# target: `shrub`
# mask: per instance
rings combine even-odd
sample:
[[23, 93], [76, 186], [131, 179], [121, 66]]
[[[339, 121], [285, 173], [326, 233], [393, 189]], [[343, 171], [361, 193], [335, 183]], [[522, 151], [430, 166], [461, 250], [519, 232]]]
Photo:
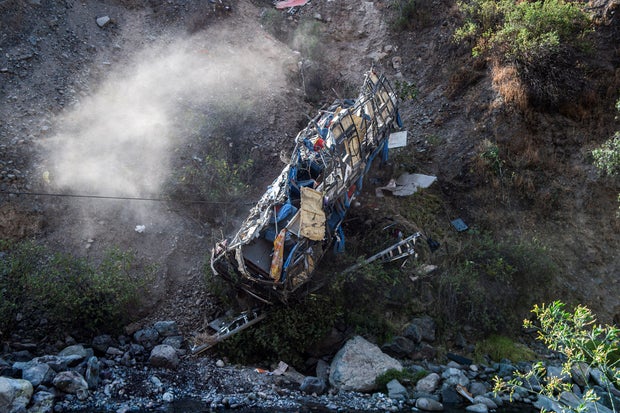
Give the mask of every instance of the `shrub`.
[[530, 305], [546, 295], [549, 282], [557, 271], [557, 266], [548, 256], [546, 250], [535, 242], [520, 242], [496, 240], [488, 234], [470, 230], [468, 234], [463, 234], [464, 241], [454, 253], [447, 272], [436, 281], [439, 298], [437, 302], [437, 310], [446, 324], [453, 325], [467, 323], [475, 325], [480, 333], [509, 331], [519, 322], [520, 312], [524, 313]]
[[[587, 403], [603, 399], [602, 402], [614, 412], [619, 411], [611, 395], [613, 386], [620, 386], [620, 329], [614, 326], [597, 325], [595, 317], [587, 307], [579, 305], [572, 312], [564, 310], [565, 304], [559, 301], [555, 301], [548, 305], [534, 306], [532, 310], [537, 321], [524, 320], [524, 327], [538, 329], [538, 338], [551, 350], [561, 353], [563, 362], [562, 374], [570, 375], [580, 371], [585, 372], [595, 367], [603, 373], [602, 390], [596, 391], [588, 382], [583, 390], [580, 406], [564, 404], [565, 399], [560, 396], [565, 391], [572, 392], [570, 380], [565, 383], [559, 378], [545, 378], [546, 372], [542, 362], [536, 363], [528, 373], [515, 373], [515, 377], [507, 382], [496, 378], [495, 392], [514, 392], [517, 387], [525, 386], [533, 392], [550, 398], [558, 403], [566, 412], [578, 412], [583, 411]], [[540, 390], [535, 390], [526, 383], [537, 382], [541, 385]]]
[[274, 362], [281, 360], [298, 367], [303, 366], [305, 351], [313, 344], [324, 337], [333, 325], [338, 313], [326, 297], [315, 295], [310, 295], [306, 299], [287, 307], [281, 306], [273, 307], [267, 318], [254, 326], [231, 337], [218, 345], [220, 350], [226, 353], [232, 360], [246, 364], [265, 361]]
[[[601, 172], [611, 176], [615, 176], [620, 175], [620, 132], [616, 132], [613, 137], [606, 141], [599, 147], [593, 150], [592, 153], [594, 160], [594, 164]], [[620, 99], [616, 102], [615, 106], [618, 112], [620, 112]], [[618, 201], [620, 204], [620, 194], [618, 194]], [[619, 205], [618, 215], [620, 216], [620, 207]]]
[[402, 383], [409, 383], [414, 386], [419, 380], [429, 374], [429, 372], [425, 370], [421, 370], [414, 373], [406, 369], [401, 370], [393, 369], [389, 369], [384, 373], [376, 377], [375, 383], [380, 391], [387, 392], [387, 384], [391, 381], [395, 379]]
[[585, 37], [589, 31], [590, 19], [579, 3], [561, 0], [529, 1], [499, 0], [472, 0], [458, 2], [458, 6], [465, 16], [465, 22], [455, 33], [455, 40], [460, 41], [470, 41], [472, 45], [472, 55], [477, 56], [485, 56], [493, 59], [501, 65], [515, 67], [531, 104], [541, 107], [554, 107], [576, 97], [584, 88], [583, 74], [576, 69], [574, 55], [588, 47]]
[[427, 26], [431, 19], [431, 10], [430, 12], [431, 1], [427, 0], [395, 0], [393, 4], [397, 9], [397, 14], [393, 24], [396, 31], [411, 30], [415, 28], [421, 28]]
[[492, 335], [484, 340], [477, 342], [474, 352], [475, 360], [484, 361], [485, 356], [489, 356], [493, 360], [498, 362], [504, 359], [508, 359], [514, 362], [532, 360], [535, 358], [534, 352], [522, 344], [515, 342], [506, 336], [496, 335]]
[[24, 319], [37, 320], [44, 317], [53, 327], [66, 327], [78, 333], [92, 333], [107, 330], [115, 331], [131, 320], [137, 313], [140, 298], [149, 280], [149, 272], [140, 276], [135, 274], [136, 267], [131, 253], [114, 250], [109, 251], [100, 264], [95, 266], [82, 259], [59, 253], [52, 253], [40, 246], [30, 242], [13, 245], [6, 243], [2, 244], [2, 251], [7, 255], [0, 263], [0, 308], [2, 323], [0, 330], [5, 334], [10, 332], [15, 326], [17, 312], [21, 313]]

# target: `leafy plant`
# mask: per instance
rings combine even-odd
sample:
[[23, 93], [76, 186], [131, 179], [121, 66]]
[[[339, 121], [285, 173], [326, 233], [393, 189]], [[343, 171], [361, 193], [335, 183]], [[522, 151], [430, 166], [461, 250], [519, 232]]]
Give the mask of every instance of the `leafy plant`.
[[391, 381], [395, 379], [402, 383], [408, 382], [414, 385], [422, 378], [429, 374], [429, 372], [425, 370], [421, 370], [414, 373], [406, 369], [401, 370], [393, 369], [389, 369], [384, 373], [376, 377], [375, 382], [377, 388], [385, 392], [387, 391], [387, 384]]
[[487, 233], [472, 230], [462, 235], [463, 241], [454, 254], [445, 275], [437, 280], [437, 290], [439, 297], [437, 308], [444, 322], [450, 325], [473, 323], [480, 332], [496, 332], [509, 329], [517, 323], [519, 310], [546, 295], [545, 289], [538, 287], [546, 284], [557, 271], [557, 266], [548, 256], [546, 250], [535, 242], [519, 242], [496, 240]]
[[45, 318], [53, 325], [63, 326], [81, 333], [93, 333], [105, 329], [116, 330], [134, 317], [140, 304], [139, 300], [147, 286], [152, 269], [147, 268], [143, 274], [137, 275], [133, 254], [116, 249], [109, 251], [100, 264], [94, 266], [83, 259], [64, 254], [50, 252], [40, 246], [30, 242], [26, 242], [15, 245], [4, 243], [2, 248], [6, 256], [0, 263], [0, 308], [2, 323], [0, 330], [4, 333], [10, 332], [15, 325], [17, 313], [21, 313], [24, 319], [34, 319]]
[[496, 175], [501, 178], [503, 177], [503, 173], [504, 161], [500, 156], [499, 149], [498, 145], [493, 143], [486, 139], [482, 143], [482, 150], [479, 156], [494, 173]]
[[589, 371], [596, 367], [603, 375], [603, 386], [606, 394], [604, 402], [615, 412], [619, 411], [612, 397], [608, 397], [612, 391], [612, 386], [620, 386], [620, 328], [608, 325], [604, 326], [596, 324], [596, 318], [586, 306], [578, 305], [572, 312], [564, 310], [565, 304], [560, 301], [555, 301], [548, 305], [534, 306], [532, 312], [538, 321], [524, 320], [524, 327], [538, 329], [538, 338], [551, 350], [561, 353], [563, 358], [562, 374], [581, 374], [586, 383], [579, 405], [566, 405], [560, 395], [564, 392], [572, 392], [571, 384], [563, 382], [558, 378], [546, 377], [546, 369], [542, 362], [536, 363], [528, 373], [515, 373], [515, 377], [507, 382], [497, 378], [495, 385], [495, 392], [514, 392], [517, 387], [522, 386], [532, 389], [527, 383], [536, 382], [541, 384], [540, 390], [530, 390], [533, 392], [548, 397], [562, 405], [565, 411], [576, 412], [582, 411], [591, 403], [601, 399], [588, 382]]
[[516, 342], [505, 336], [499, 335], [491, 335], [491, 336], [481, 341], [477, 342], [474, 352], [474, 357], [478, 360], [483, 361], [485, 356], [489, 356], [492, 360], [500, 362], [503, 359], [508, 359], [514, 362], [529, 360], [533, 360], [535, 356], [534, 352], [524, 345]]
[[429, 0], [395, 0], [393, 4], [397, 9], [397, 14], [394, 23], [394, 29], [398, 31], [410, 30], [416, 28], [424, 27], [428, 25], [431, 16]]
[[396, 80], [394, 83], [394, 89], [397, 95], [401, 100], [406, 101], [415, 99], [417, 96], [419, 91], [414, 83], [408, 81], [404, 81]]
[[470, 0], [457, 2], [458, 6], [465, 16], [464, 24], [455, 32], [455, 40], [463, 42], [471, 42], [473, 55], [490, 57], [500, 64], [515, 67], [519, 78], [525, 87], [530, 103], [540, 106], [552, 107], [568, 100], [581, 90], [581, 80], [583, 76], [574, 66], [574, 54], [587, 48], [586, 35], [590, 30], [590, 18], [579, 2], [556, 0], [535, 1], [493, 0]]
[[[620, 175], [620, 132], [616, 132], [613, 137], [606, 141], [599, 147], [593, 150], [592, 153], [594, 160], [594, 165], [603, 173], [612, 176]], [[616, 108], [620, 113], [620, 98], [616, 103]], [[618, 194], [618, 200], [620, 203], [620, 194]], [[619, 206], [618, 214], [620, 215], [620, 208]]]

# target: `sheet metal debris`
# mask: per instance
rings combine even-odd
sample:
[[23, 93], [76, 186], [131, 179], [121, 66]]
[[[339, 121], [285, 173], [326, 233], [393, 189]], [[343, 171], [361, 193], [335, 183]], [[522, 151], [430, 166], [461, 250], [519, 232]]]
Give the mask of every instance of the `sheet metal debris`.
[[400, 132], [395, 132], [391, 134], [390, 134], [388, 142], [388, 148], [390, 149], [403, 147], [407, 145], [407, 131], [398, 131]]
[[286, 0], [284, 1], [276, 2], [275, 7], [278, 9], [282, 9], [300, 6], [303, 6], [309, 2], [309, 0]]
[[397, 180], [391, 179], [387, 186], [376, 188], [376, 197], [384, 197], [383, 191], [389, 191], [395, 196], [409, 196], [417, 192], [418, 188], [427, 188], [438, 179], [434, 176], [419, 174], [414, 174], [404, 173]]
[[458, 218], [456, 219], [451, 221], [452, 226], [459, 232], [463, 232], [469, 229], [468, 225], [460, 218]]

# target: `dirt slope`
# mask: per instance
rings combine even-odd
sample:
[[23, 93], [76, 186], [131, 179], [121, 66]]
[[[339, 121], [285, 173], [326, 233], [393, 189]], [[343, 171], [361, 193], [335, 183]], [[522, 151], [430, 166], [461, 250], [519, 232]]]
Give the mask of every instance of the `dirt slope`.
[[[472, 60], [467, 49], [452, 42], [451, 34], [460, 21], [452, 2], [426, 2], [427, 11], [413, 30], [394, 33], [391, 17], [395, 11], [390, 1], [316, 0], [288, 15], [265, 0], [239, 0], [228, 3], [230, 10], [202, 1], [135, 2], [127, 1], [4, 1], [0, 7], [21, 6], [3, 14], [0, 42], [0, 190], [107, 194], [130, 177], [123, 170], [137, 171], [143, 186], [120, 195], [157, 197], [172, 175], [204, 159], [204, 140], [230, 129], [233, 144], [261, 162], [246, 198], [255, 199], [281, 165], [278, 154], [314, 110], [309, 101], [325, 101], [353, 90], [371, 63], [394, 79], [416, 83], [419, 98], [403, 103], [402, 115], [415, 149], [412, 161], [418, 171], [437, 175], [447, 214], [496, 232], [541, 241], [564, 270], [557, 298], [589, 304], [603, 321], [610, 321], [620, 313], [620, 230], [614, 214], [617, 183], [599, 178], [588, 162], [588, 150], [620, 127], [608, 111], [592, 111], [578, 121], [565, 116], [517, 112], [503, 102], [494, 87], [492, 69]], [[134, 250], [139, 260], [159, 266], [149, 317], [177, 319], [186, 333], [200, 329], [213, 312], [209, 295], [202, 287], [203, 266], [214, 237], [231, 232], [247, 205], [219, 214], [222, 206], [21, 196], [2, 194], [0, 203], [4, 218], [0, 223], [3, 237], [34, 237], [56, 249], [97, 259], [112, 245]], [[525, 158], [528, 148], [545, 146], [532, 160], [528, 185], [504, 187], [476, 173], [479, 145], [487, 138]], [[59, 142], [71, 143], [54, 147], [65, 155], [74, 145], [97, 149], [123, 135], [140, 115], [162, 111], [162, 117], [146, 118], [136, 134], [140, 146], [127, 151], [133, 155], [116, 165], [114, 158], [89, 180], [91, 158], [79, 153], [68, 161], [78, 167], [55, 173], [56, 161], [50, 148]], [[599, 47], [602, 56], [600, 84], [618, 82], [619, 52], [603, 52], [611, 41], [602, 35]], [[308, 39], [320, 42], [319, 53], [304, 65], [295, 49], [308, 48]], [[126, 89], [128, 96], [141, 96], [117, 115]], [[223, 121], [217, 116], [226, 113], [241, 114], [231, 129], [229, 116]], [[95, 18], [108, 15], [112, 21], [99, 28]], [[146, 225], [143, 234], [135, 231], [136, 225]], [[90, 139], [92, 129], [103, 129]], [[181, 60], [168, 60], [178, 52]], [[142, 88], [131, 88], [146, 79]]]

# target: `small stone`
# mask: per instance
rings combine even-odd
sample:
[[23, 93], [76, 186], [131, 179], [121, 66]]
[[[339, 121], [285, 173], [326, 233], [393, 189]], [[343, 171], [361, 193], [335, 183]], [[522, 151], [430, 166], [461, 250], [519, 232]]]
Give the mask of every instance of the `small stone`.
[[63, 392], [73, 394], [77, 394], [81, 390], [88, 390], [88, 384], [82, 375], [74, 371], [65, 371], [57, 374], [53, 381], [53, 385], [58, 389]]
[[313, 394], [320, 395], [324, 393], [326, 389], [326, 383], [323, 379], [316, 377], [310, 376], [304, 377], [304, 379], [300, 387], [301, 391], [307, 394]]
[[100, 16], [102, 17], [98, 17], [96, 20], [97, 25], [102, 28], [108, 24], [111, 20], [109, 16]]
[[157, 329], [158, 334], [163, 337], [175, 336], [179, 334], [178, 327], [176, 321], [159, 321], [154, 324], [155, 331]]
[[220, 368], [223, 368], [225, 366], [225, 362], [223, 360], [219, 359], [216, 362], [216, 366]]
[[179, 363], [179, 359], [176, 350], [172, 347], [165, 344], [154, 346], [149, 359], [149, 363], [154, 367], [161, 367], [169, 369], [175, 369]]
[[466, 411], [472, 412], [475, 413], [486, 413], [488, 412], [488, 408], [485, 404], [479, 403], [477, 404], [471, 405], [466, 407]]
[[174, 395], [170, 392], [165, 392], [162, 396], [162, 400], [165, 402], [170, 403], [174, 401]]
[[422, 397], [416, 400], [416, 402], [415, 407], [421, 410], [430, 411], [443, 411], [444, 409], [443, 405], [439, 402], [430, 398]]

